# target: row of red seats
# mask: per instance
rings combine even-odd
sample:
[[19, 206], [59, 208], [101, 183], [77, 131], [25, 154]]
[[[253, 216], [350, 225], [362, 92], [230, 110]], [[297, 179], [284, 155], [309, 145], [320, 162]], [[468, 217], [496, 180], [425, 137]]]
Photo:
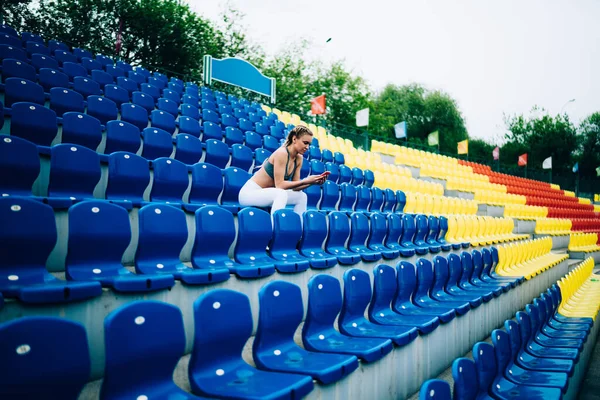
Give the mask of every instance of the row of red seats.
[[[600, 221], [600, 214], [592, 211], [578, 210], [559, 208], [553, 207], [549, 207], [547, 218], [557, 218], [580, 219], [594, 219]], [[575, 228], [572, 229], [575, 230]]]
[[577, 231], [589, 233], [600, 233], [600, 216], [594, 219], [590, 218], [582, 219], [572, 219], [572, 231]]
[[594, 206], [590, 204], [582, 204], [578, 202], [574, 202], [570, 201], [553, 199], [542, 197], [526, 195], [526, 204], [529, 205], [537, 206], [556, 207], [574, 210], [591, 211], [593, 212]]

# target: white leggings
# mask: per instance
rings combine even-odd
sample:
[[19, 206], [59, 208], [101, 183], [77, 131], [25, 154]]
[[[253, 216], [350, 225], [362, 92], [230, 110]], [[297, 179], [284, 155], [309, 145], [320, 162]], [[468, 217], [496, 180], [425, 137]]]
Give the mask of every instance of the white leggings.
[[271, 207], [271, 216], [276, 211], [284, 208], [288, 205], [294, 205], [294, 212], [300, 215], [301, 222], [303, 214], [307, 208], [307, 195], [301, 191], [285, 190], [272, 187], [268, 188], [263, 188], [250, 178], [241, 189], [239, 193], [239, 202], [241, 206]]

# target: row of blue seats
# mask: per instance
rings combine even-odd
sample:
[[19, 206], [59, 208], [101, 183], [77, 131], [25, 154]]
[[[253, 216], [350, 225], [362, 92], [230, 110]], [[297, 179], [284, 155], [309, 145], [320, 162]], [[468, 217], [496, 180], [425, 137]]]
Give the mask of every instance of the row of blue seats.
[[[189, 236], [185, 212], [168, 204], [151, 203], [139, 209], [138, 226], [131, 227], [128, 213], [123, 207], [104, 201], [93, 200], [77, 203], [68, 209], [68, 241], [65, 264], [66, 276], [73, 284], [54, 279], [46, 270], [45, 266], [57, 240], [57, 227], [51, 206], [27, 197], [2, 197], [0, 201], [0, 218], [2, 225], [14, 227], [1, 233], [0, 247], [2, 251], [0, 288], [5, 296], [17, 297], [26, 302], [69, 301], [100, 295], [98, 282], [119, 291], [151, 291], [173, 286], [173, 277], [190, 284], [207, 284], [228, 280], [230, 271], [242, 278], [259, 278], [273, 274], [277, 270], [282, 273], [296, 273], [312, 268], [320, 269], [343, 265], [389, 260], [440, 251], [440, 247], [449, 250], [453, 247], [446, 243], [437, 218], [429, 217], [432, 227], [428, 227], [426, 216], [416, 216], [425, 224], [416, 228], [413, 215], [353, 213], [349, 216], [340, 212], [333, 212], [328, 215], [314, 211], [305, 212], [302, 225], [298, 215], [288, 209], [275, 212], [272, 229], [270, 216], [266, 211], [251, 207], [242, 209], [238, 214], [238, 226], [236, 230], [233, 214], [220, 206], [202, 206], [195, 211], [194, 236], [190, 259], [194, 269], [189, 268], [179, 259]], [[479, 280], [484, 267], [486, 276], [492, 272], [492, 253], [485, 262], [481, 256], [473, 262], [468, 252], [462, 255], [465, 271], [463, 281]], [[134, 275], [122, 266], [123, 255], [132, 240], [131, 231], [137, 229], [139, 235], [133, 264], [140, 275]], [[461, 274], [460, 256], [449, 263]], [[232, 260], [229, 256], [229, 249], [238, 233]]]
[[[253, 325], [249, 299], [242, 293], [223, 289], [209, 291], [194, 302], [194, 342], [188, 369], [189, 386], [194, 394], [227, 398], [302, 398], [313, 389], [313, 379], [325, 385], [341, 380], [357, 369], [359, 357], [365, 363], [377, 362], [391, 352], [393, 347], [409, 345], [419, 334], [427, 334], [443, 323], [451, 321], [459, 310], [466, 309], [488, 289], [463, 287], [453, 304], [437, 300], [434, 292], [423, 292], [424, 282], [415, 278], [416, 269], [420, 279], [431, 278], [431, 262], [420, 260], [421, 266], [401, 261], [395, 268], [381, 265], [374, 268], [374, 294], [371, 288], [369, 273], [352, 268], [345, 272], [343, 293], [337, 278], [323, 274], [314, 275], [308, 283], [308, 308], [302, 331], [303, 349], [294, 343], [294, 335], [303, 318], [304, 312], [301, 291], [298, 286], [284, 281], [273, 281], [263, 286], [259, 293], [258, 328], [252, 346], [252, 355], [256, 368], [250, 367], [242, 358], [243, 348], [252, 334]], [[105, 369], [100, 398], [175, 396], [179, 398], [196, 398], [181, 390], [173, 381], [173, 372], [185, 350], [185, 336], [181, 311], [172, 305], [155, 301], [139, 301], [129, 303], [108, 315], [105, 320]], [[80, 324], [63, 319], [27, 317], [0, 325], [0, 351], [7, 362], [0, 364], [0, 395], [30, 396], [50, 390], [61, 398], [77, 398], [90, 376], [90, 362], [85, 329]], [[61, 356], [50, 372], [41, 361], [57, 354]], [[503, 288], [506, 284], [492, 280], [486, 288]], [[435, 266], [446, 264], [445, 257], [436, 257]]]
[[[199, 190], [212, 188], [211, 194], [207, 191], [205, 197], [215, 204], [224, 187], [231, 194], [226, 197], [236, 196], [240, 188], [251, 176], [248, 171], [261, 165], [272, 153], [260, 148], [254, 152], [242, 145], [233, 145], [231, 149], [222, 142], [210, 140], [204, 145], [196, 138], [182, 133], [176, 137], [174, 150], [171, 138], [164, 132], [148, 128], [143, 132], [144, 140], [141, 156], [128, 152], [119, 151], [106, 155], [99, 154], [83, 146], [71, 144], [62, 144], [49, 147], [39, 147], [19, 137], [0, 135], [0, 165], [7, 173], [0, 178], [0, 193], [7, 195], [27, 195], [82, 198], [91, 197], [137, 201], [143, 197], [150, 183], [152, 188], [146, 200], [161, 201], [152, 197], [158, 192], [164, 192], [170, 201], [178, 203], [198, 200], [192, 195], [189, 201], [184, 201], [188, 187]], [[309, 197], [309, 206], [313, 208], [320, 207], [328, 211], [335, 209], [346, 211], [402, 211], [405, 200], [398, 192], [373, 187], [373, 171], [355, 168], [314, 160], [302, 162], [300, 177], [327, 171], [331, 173], [322, 188], [316, 184], [304, 190]], [[122, 183], [125, 190], [114, 190], [114, 182]], [[107, 141], [106, 146], [116, 146], [116, 141]], [[140, 144], [119, 142], [136, 148]], [[175, 149], [174, 159], [169, 158]], [[102, 181], [103, 171], [107, 179]], [[402, 208], [396, 205], [402, 200]], [[221, 168], [226, 169], [229, 173], [222, 172]], [[196, 165], [201, 159], [203, 165]]]
[[561, 300], [561, 294], [558, 285], [554, 285], [530, 304], [526, 305], [525, 310], [516, 313], [515, 319], [505, 320], [504, 330], [496, 329], [491, 334], [491, 343], [479, 342], [473, 346], [473, 360], [463, 357], [456, 359], [452, 365], [452, 375], [454, 382], [453, 397], [450, 393], [450, 387], [447, 382], [437, 379], [427, 381], [422, 387], [420, 393], [420, 399], [465, 400], [485, 398], [497, 398], [558, 399], [576, 394], [578, 388], [570, 382], [576, 374], [576, 369], [586, 367], [580, 357], [590, 334], [593, 323], [592, 318], [571, 318], [560, 315], [557, 310]]

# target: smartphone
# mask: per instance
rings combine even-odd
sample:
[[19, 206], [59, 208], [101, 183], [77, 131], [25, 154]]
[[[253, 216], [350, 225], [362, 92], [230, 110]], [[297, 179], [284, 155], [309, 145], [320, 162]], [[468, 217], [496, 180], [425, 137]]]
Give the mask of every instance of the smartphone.
[[326, 171], [322, 173], [321, 176], [326, 177], [332, 173], [330, 171]]

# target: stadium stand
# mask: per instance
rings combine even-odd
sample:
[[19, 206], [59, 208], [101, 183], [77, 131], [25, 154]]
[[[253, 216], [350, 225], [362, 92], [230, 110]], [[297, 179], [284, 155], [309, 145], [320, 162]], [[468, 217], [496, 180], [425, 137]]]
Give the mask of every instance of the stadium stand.
[[[84, 50], [2, 25], [0, 32], [2, 122], [0, 126], [0, 367], [0, 398], [45, 398], [49, 392], [62, 399], [125, 398], [264, 398], [269, 399], [406, 398], [421, 390], [422, 398], [470, 398], [516, 394], [535, 398], [574, 397], [599, 330], [595, 321], [600, 302], [599, 276], [593, 274], [594, 262], [599, 262], [600, 215], [591, 203], [553, 185], [497, 173], [485, 166], [378, 141], [367, 152], [323, 127], [304, 123], [299, 116]], [[331, 171], [326, 184], [306, 189], [310, 209], [301, 218], [291, 210], [278, 210], [272, 224], [268, 210], [238, 205], [239, 189], [297, 124], [307, 124], [315, 136], [302, 165], [301, 176]], [[454, 387], [434, 378], [453, 365]], [[474, 360], [462, 357], [472, 348]], [[480, 342], [492, 334], [492, 344]]]

